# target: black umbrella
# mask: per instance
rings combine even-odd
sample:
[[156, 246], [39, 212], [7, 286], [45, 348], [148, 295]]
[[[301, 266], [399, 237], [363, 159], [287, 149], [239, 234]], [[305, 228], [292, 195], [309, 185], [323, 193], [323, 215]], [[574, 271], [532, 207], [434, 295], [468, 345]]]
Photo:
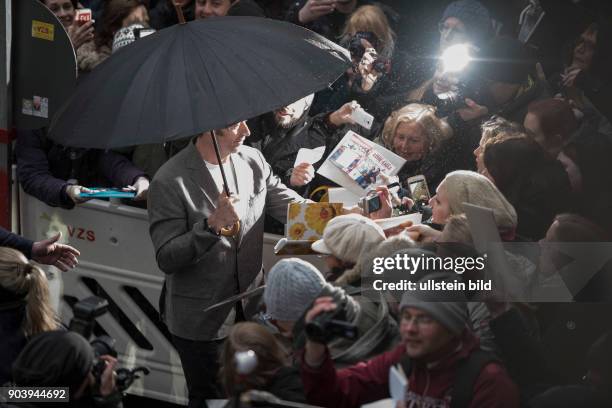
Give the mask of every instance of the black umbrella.
[[50, 130], [50, 137], [58, 143], [73, 147], [96, 148], [112, 148], [173, 140], [228, 126], [289, 104], [309, 94], [327, 87], [341, 75], [350, 64], [350, 57], [346, 50], [317, 34], [301, 27], [286, 22], [254, 17], [220, 17], [179, 24], [157, 32], [121, 49], [82, 80], [70, 100], [54, 118]]

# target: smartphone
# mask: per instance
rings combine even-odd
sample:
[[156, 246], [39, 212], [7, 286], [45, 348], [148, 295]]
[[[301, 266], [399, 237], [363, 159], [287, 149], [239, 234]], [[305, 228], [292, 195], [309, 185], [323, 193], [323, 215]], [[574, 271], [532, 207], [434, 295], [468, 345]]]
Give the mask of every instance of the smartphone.
[[410, 193], [411, 198], [414, 200], [416, 204], [427, 205], [431, 197], [428, 188], [425, 176], [421, 175], [417, 175], [407, 179], [406, 184]]
[[75, 15], [75, 19], [78, 25], [81, 26], [87, 22], [92, 20], [92, 10], [88, 8], [85, 8], [81, 9], [77, 9]]
[[371, 114], [367, 113], [364, 109], [360, 107], [360, 108], [356, 109], [352, 112], [351, 117], [355, 122], [355, 123], [364, 128], [368, 130], [371, 129], [373, 122], [374, 118]]

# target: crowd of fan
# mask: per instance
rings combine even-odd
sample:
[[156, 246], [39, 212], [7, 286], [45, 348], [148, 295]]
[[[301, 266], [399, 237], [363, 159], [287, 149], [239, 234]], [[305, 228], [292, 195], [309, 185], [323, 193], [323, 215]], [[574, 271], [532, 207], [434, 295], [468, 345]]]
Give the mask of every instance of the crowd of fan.
[[[334, 183], [315, 172], [349, 129], [395, 152], [407, 161], [398, 174], [401, 183], [411, 176], [424, 175], [432, 192], [430, 220], [402, 231], [384, 231], [367, 217], [353, 214], [336, 217], [327, 225], [321, 242], [312, 248], [325, 255], [329, 270], [321, 271], [299, 259], [282, 260], [268, 273], [263, 298], [265, 313], [258, 322], [237, 323], [228, 334], [220, 360], [219, 393], [230, 397], [240, 390], [261, 389], [287, 400], [333, 407], [351, 407], [389, 397], [389, 367], [401, 364], [409, 380], [404, 406], [438, 407], [453, 406], [490, 407], [612, 406], [612, 326], [606, 312], [612, 297], [611, 262], [574, 298], [592, 303], [527, 304], [489, 298], [473, 300], [468, 293], [449, 299], [434, 291], [405, 294], [398, 300], [379, 292], [375, 300], [356, 289], [375, 258], [404, 254], [415, 258], [477, 254], [463, 206], [464, 202], [492, 209], [503, 242], [540, 242], [541, 252], [533, 255], [507, 253], [514, 279], [525, 289], [554, 283], [564, 255], [544, 250], [547, 243], [612, 242], [612, 104], [608, 95], [612, 82], [612, 21], [604, 2], [541, 2], [546, 11], [544, 21], [526, 43], [518, 41], [520, 11], [534, 2], [475, 1], [241, 0], [180, 0], [187, 20], [234, 15], [246, 15], [282, 19], [304, 26], [350, 49], [354, 65], [332, 87], [249, 121], [250, 135], [245, 142], [261, 151], [281, 181], [305, 197], [318, 201]], [[79, 397], [89, 386], [101, 388], [87, 375], [94, 358], [85, 343], [68, 333], [40, 334], [61, 329], [49, 305], [45, 274], [17, 251], [1, 248], [0, 253], [1, 332], [0, 383], [13, 380], [18, 385], [67, 385]], [[83, 150], [57, 145], [42, 130], [18, 132], [16, 155], [19, 181], [26, 192], [52, 206], [71, 208], [85, 200], [79, 195], [93, 185], [130, 186], [143, 201], [156, 169], [188, 143], [185, 139], [161, 145], [136, 146], [130, 151]], [[138, 40], [134, 29], [151, 27], [159, 31], [179, 21], [169, 0], [117, 0], [99, 1], [40, 0], [60, 18], [76, 50], [80, 75], [86, 75], [120, 48]], [[449, 109], [439, 96], [457, 90], [459, 78], [442, 70], [436, 56], [451, 45], [468, 42], [480, 50], [475, 73], [480, 92]], [[326, 344], [306, 334], [305, 327], [319, 315], [342, 307], [344, 319], [358, 327], [358, 339], [334, 338]], [[255, 373], [247, 377], [238, 374], [232, 360], [236, 352], [254, 350], [259, 362]], [[325, 154], [317, 164], [295, 163], [299, 149], [325, 146]], [[374, 116], [372, 129], [363, 129], [350, 118], [359, 106]], [[91, 7], [95, 22], [78, 25], [73, 21], [76, 7]], [[417, 280], [447, 281], [457, 277], [441, 272], [419, 271]], [[46, 367], [34, 367], [33, 354], [55, 356]], [[388, 190], [380, 188], [385, 209], [395, 200]], [[72, 348], [79, 349], [78, 357], [62, 358]], [[269, 220], [267, 229], [278, 232], [279, 226]], [[460, 251], [443, 243], [463, 243]], [[107, 383], [98, 393], [113, 394]], [[564, 328], [571, 321], [577, 330]]]

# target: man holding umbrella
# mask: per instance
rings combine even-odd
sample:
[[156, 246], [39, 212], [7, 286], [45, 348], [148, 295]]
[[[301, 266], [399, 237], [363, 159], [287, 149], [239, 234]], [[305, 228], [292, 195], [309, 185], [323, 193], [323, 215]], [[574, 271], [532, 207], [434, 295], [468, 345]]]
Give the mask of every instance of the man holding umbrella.
[[[259, 151], [242, 144], [250, 132], [245, 122], [239, 122], [229, 127], [215, 131], [219, 149], [219, 162], [210, 133], [206, 132], [197, 137], [183, 150], [171, 159], [158, 171], [149, 189], [149, 208], [150, 232], [155, 248], [158, 265], [166, 274], [166, 290], [162, 300], [162, 315], [172, 335], [172, 340], [180, 356], [189, 390], [189, 406], [202, 406], [203, 400], [217, 397], [215, 381], [217, 371], [218, 346], [228, 326], [250, 314], [248, 308], [243, 311], [241, 302], [228, 304], [209, 312], [204, 312], [205, 308], [249, 289], [261, 280], [264, 215], [269, 214], [282, 222], [286, 221], [287, 203], [305, 200], [281, 182]], [[223, 228], [232, 226], [240, 221], [239, 231], [232, 237], [220, 234]], [[227, 197], [220, 165], [224, 167], [227, 184], [230, 190], [237, 193]]]
[[[261, 273], [264, 212], [284, 221], [288, 203], [305, 200], [279, 182], [260, 152], [242, 145], [249, 132], [244, 120], [276, 109], [328, 86], [346, 71], [351, 62], [349, 52], [305, 28], [279, 21], [245, 17], [214, 18], [185, 23], [179, 4], [175, 2], [180, 23], [150, 35], [120, 50], [80, 83], [69, 101], [53, 119], [50, 133], [53, 140], [68, 146], [105, 149], [149, 143], [163, 143], [200, 134], [158, 171], [149, 189], [149, 209], [150, 231], [159, 267], [166, 275], [166, 293], [161, 296], [166, 306], [160, 310], [182, 360], [190, 395], [190, 406], [203, 405], [205, 398], [218, 396], [215, 388], [217, 341], [224, 336], [223, 325], [250, 315], [249, 307], [227, 300], [254, 287]], [[114, 86], [106, 86], [112, 77]]]

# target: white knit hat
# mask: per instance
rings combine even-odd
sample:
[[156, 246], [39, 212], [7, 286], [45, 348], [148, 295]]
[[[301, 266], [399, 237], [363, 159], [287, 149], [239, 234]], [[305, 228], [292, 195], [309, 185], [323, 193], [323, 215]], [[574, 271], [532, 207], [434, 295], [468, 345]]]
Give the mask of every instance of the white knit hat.
[[319, 270], [311, 264], [298, 258], [288, 258], [277, 262], [271, 269], [266, 280], [266, 287], [263, 295], [267, 313], [272, 319], [295, 322], [299, 319], [319, 295], [326, 283], [325, 279]]
[[514, 229], [517, 224], [517, 215], [515, 209], [493, 183], [486, 177], [476, 172], [464, 170], [458, 170], [447, 174], [442, 183], [445, 189], [448, 198], [451, 215], [464, 213], [463, 202], [492, 209], [497, 227], [501, 229]]
[[136, 41], [136, 38], [134, 33], [134, 29], [142, 29], [146, 28], [141, 24], [137, 23], [126, 27], [124, 27], [115, 32], [113, 40], [112, 49], [112, 53], [116, 52], [119, 49], [132, 43]]
[[381, 227], [369, 218], [356, 214], [349, 214], [332, 218], [325, 227], [323, 234], [323, 238], [317, 241], [312, 244], [312, 249], [317, 252], [332, 255], [341, 260], [347, 262], [357, 262], [360, 254], [371, 246], [380, 243], [386, 239], [385, 233]]

